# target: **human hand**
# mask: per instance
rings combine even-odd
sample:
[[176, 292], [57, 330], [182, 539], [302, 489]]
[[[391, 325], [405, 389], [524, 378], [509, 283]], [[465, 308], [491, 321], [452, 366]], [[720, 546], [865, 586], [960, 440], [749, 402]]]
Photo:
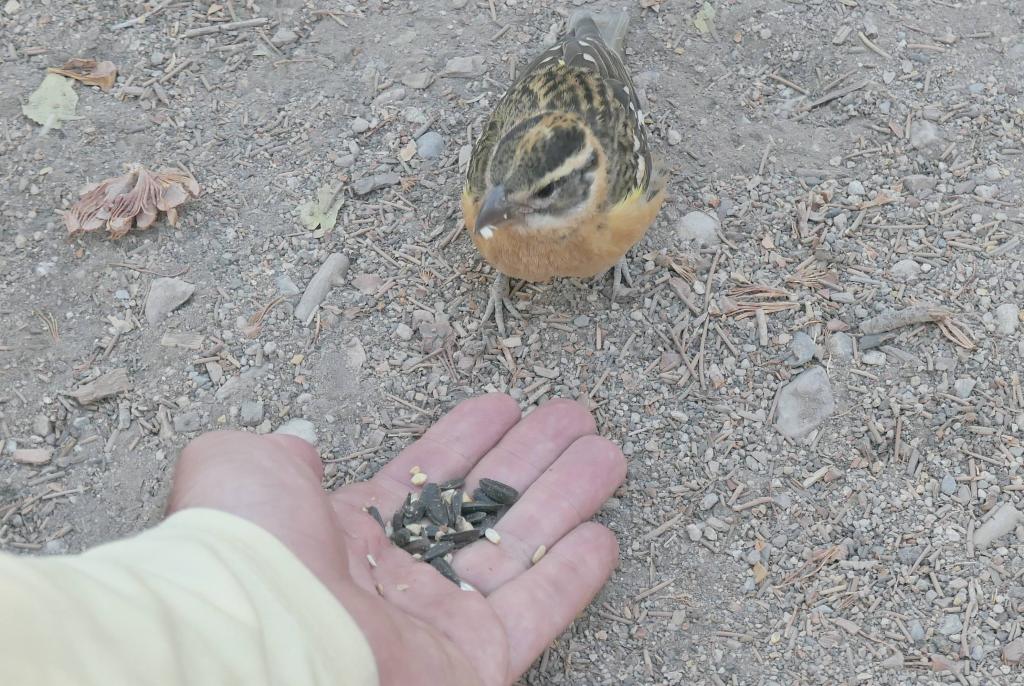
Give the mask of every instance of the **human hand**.
[[[618, 546], [613, 534], [603, 526], [588, 521], [625, 478], [625, 460], [617, 446], [597, 435], [593, 418], [579, 403], [551, 400], [523, 419], [515, 401], [505, 395], [490, 395], [463, 401], [371, 479], [326, 493], [321, 486], [323, 466], [314, 448], [302, 439], [283, 435], [260, 436], [242, 432], [218, 432], [202, 435], [185, 448], [178, 464], [167, 513], [190, 507], [215, 508], [248, 519], [276, 536], [326, 585], [360, 626], [375, 655], [382, 684], [427, 684], [504, 686], [516, 680], [594, 597], [618, 562]], [[502, 539], [498, 546], [483, 539], [455, 553], [454, 570], [478, 591], [464, 591], [392, 543], [364, 508], [374, 504], [387, 519], [411, 491], [410, 468], [417, 465], [434, 483], [465, 476], [469, 492], [482, 477], [497, 479], [521, 491], [520, 499], [495, 526]], [[549, 551], [535, 566], [530, 558], [541, 544]]]

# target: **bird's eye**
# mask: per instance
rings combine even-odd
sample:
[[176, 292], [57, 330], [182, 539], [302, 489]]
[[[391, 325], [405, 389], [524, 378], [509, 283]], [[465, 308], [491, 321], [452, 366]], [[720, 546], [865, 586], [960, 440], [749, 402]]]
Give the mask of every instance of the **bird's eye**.
[[555, 189], [554, 183], [549, 183], [535, 192], [535, 196], [539, 198], [544, 199], [549, 198], [553, 193]]

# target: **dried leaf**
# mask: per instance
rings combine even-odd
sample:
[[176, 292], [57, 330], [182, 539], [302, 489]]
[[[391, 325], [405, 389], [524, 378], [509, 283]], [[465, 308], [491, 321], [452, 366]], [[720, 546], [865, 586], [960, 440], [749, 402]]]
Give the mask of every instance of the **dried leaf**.
[[78, 99], [77, 94], [74, 90], [71, 81], [57, 74], [48, 74], [38, 88], [29, 97], [28, 103], [22, 107], [23, 114], [29, 118], [47, 128], [62, 128], [63, 122], [80, 118], [75, 115]]
[[124, 236], [133, 228], [144, 229], [154, 225], [160, 211], [166, 212], [168, 225], [175, 226], [177, 221], [177, 206], [200, 195], [200, 186], [190, 174], [176, 169], [163, 169], [157, 172], [151, 172], [139, 164], [130, 164], [126, 174], [108, 179], [84, 188], [78, 201], [63, 215], [70, 235], [98, 230], [105, 225], [111, 237], [115, 239]]
[[704, 2], [701, 7], [692, 20], [695, 27], [702, 35], [712, 34], [715, 30], [714, 22], [716, 15], [715, 8], [708, 2]]
[[336, 224], [338, 213], [344, 201], [344, 197], [341, 193], [341, 184], [325, 185], [318, 189], [316, 200], [309, 201], [299, 206], [300, 220], [305, 227], [311, 231], [315, 230], [319, 227], [325, 230], [332, 230]]
[[762, 563], [758, 562], [752, 566], [752, 572], [754, 576], [755, 583], [760, 584], [768, 577], [768, 571]]
[[61, 68], [50, 67], [47, 72], [68, 77], [89, 85], [99, 86], [104, 91], [109, 91], [116, 81], [117, 67], [110, 61], [98, 61], [94, 59], [78, 58], [69, 59]]

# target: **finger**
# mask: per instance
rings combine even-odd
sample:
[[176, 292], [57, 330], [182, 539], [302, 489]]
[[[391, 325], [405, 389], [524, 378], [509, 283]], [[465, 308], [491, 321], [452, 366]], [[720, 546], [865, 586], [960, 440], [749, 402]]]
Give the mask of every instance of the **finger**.
[[491, 394], [463, 401], [431, 427], [424, 435], [378, 472], [370, 482], [376, 496], [376, 505], [386, 515], [395, 509], [414, 487], [410, 481], [410, 469], [416, 465], [433, 483], [464, 476], [522, 417], [517, 403], [509, 395]]
[[501, 442], [482, 459], [469, 473], [467, 480], [467, 490], [474, 488], [481, 478], [495, 479], [511, 486], [522, 492], [531, 484], [571, 445], [579, 438], [596, 432], [595, 420], [582, 405], [574, 401], [563, 399], [556, 399], [547, 402], [523, 419], [502, 438]]
[[484, 539], [466, 548], [455, 556], [455, 569], [462, 577], [487, 595], [530, 567], [532, 556], [542, 544], [549, 550], [564, 536], [594, 515], [624, 480], [627, 463], [618, 447], [612, 442], [597, 436], [585, 436], [574, 443], [528, 489], [495, 527], [501, 538], [497, 546]]
[[590, 602], [608, 579], [618, 560], [618, 544], [613, 534], [601, 525], [589, 522], [581, 525], [562, 539], [539, 563], [488, 597], [496, 614], [504, 624], [509, 641], [509, 683], [526, 671], [543, 650], [549, 646]]

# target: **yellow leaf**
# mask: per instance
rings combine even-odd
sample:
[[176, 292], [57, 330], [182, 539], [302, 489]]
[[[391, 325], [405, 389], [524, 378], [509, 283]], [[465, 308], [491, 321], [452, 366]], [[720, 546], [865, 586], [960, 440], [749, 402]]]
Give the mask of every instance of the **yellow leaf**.
[[48, 74], [38, 88], [29, 97], [28, 103], [22, 107], [23, 114], [34, 121], [48, 128], [61, 128], [64, 121], [82, 118], [75, 115], [78, 99], [77, 93], [73, 89], [71, 81], [57, 74]]

